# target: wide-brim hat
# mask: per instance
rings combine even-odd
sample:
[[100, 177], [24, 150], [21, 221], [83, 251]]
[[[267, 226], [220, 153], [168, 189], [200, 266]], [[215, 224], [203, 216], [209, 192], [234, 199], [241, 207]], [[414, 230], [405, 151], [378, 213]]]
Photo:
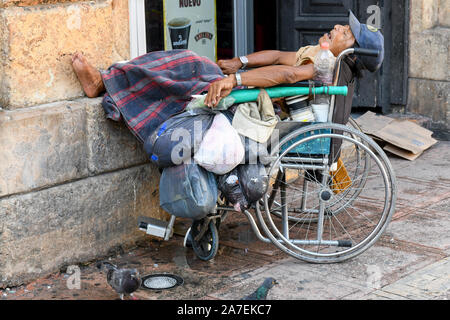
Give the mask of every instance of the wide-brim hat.
[[373, 72], [378, 70], [381, 66], [383, 62], [384, 58], [384, 37], [379, 29], [378, 29], [373, 26], [365, 24], [361, 24], [351, 10], [349, 10], [349, 24], [353, 34], [356, 40], [355, 46], [366, 49], [378, 50], [380, 53], [378, 57], [366, 56], [358, 56], [358, 58], [363, 64], [368, 71]]

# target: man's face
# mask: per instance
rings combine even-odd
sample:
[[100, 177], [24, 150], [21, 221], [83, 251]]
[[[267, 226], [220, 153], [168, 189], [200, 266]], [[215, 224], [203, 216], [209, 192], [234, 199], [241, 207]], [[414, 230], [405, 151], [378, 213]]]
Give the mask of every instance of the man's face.
[[355, 42], [355, 39], [349, 25], [344, 26], [340, 25], [336, 25], [330, 32], [325, 34], [320, 38], [319, 43], [326, 42], [330, 43], [330, 50], [336, 57], [344, 50], [353, 46]]

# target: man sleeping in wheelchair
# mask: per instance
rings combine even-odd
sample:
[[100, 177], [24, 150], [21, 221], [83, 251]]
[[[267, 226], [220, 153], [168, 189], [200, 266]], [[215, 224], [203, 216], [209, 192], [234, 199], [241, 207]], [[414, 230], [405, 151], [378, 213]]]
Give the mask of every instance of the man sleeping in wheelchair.
[[[330, 50], [336, 57], [344, 50], [353, 47], [378, 50], [380, 53], [378, 57], [352, 57], [355, 64], [355, 73], [359, 73], [362, 68], [374, 72], [380, 68], [384, 57], [384, 38], [380, 31], [359, 22], [350, 10], [348, 26], [336, 25], [330, 32], [323, 35], [319, 40], [319, 44], [300, 48], [297, 52], [286, 52], [274, 50], [267, 50], [253, 53], [243, 57], [238, 57], [228, 60], [219, 60], [216, 64], [189, 51], [177, 50], [162, 52], [151, 52], [127, 62], [113, 65], [107, 70], [96, 70], [81, 53], [75, 53], [72, 58], [72, 66], [86, 95], [91, 98], [99, 96], [106, 91], [107, 116], [115, 120], [121, 117], [130, 124], [130, 128], [140, 140], [146, 140], [139, 134], [143, 132], [148, 134], [171, 115], [180, 111], [186, 106], [191, 96], [205, 91], [209, 91], [205, 101], [208, 106], [216, 106], [222, 97], [226, 96], [238, 85], [251, 86], [264, 88], [286, 83], [292, 83], [312, 79], [314, 75], [314, 58], [320, 49], [320, 43], [328, 42]], [[186, 101], [179, 100], [177, 106], [155, 103], [162, 99], [169, 98], [170, 93], [178, 97], [184, 97]], [[169, 87], [176, 86], [170, 91], [163, 92], [154, 88], [163, 86], [170, 79]], [[141, 104], [138, 98], [154, 94], [155, 98], [150, 97], [151, 104]], [[254, 68], [242, 74], [238, 84], [236, 73], [240, 68]], [[131, 106], [126, 105], [127, 100], [134, 100]], [[169, 106], [169, 112], [160, 111]], [[147, 77], [146, 86], [141, 83]], [[141, 129], [149, 125], [149, 130]], [[156, 82], [153, 86], [147, 82]], [[140, 119], [131, 118], [138, 115]]]
[[[336, 25], [330, 32], [323, 35], [319, 40], [319, 44], [300, 48], [297, 52], [286, 52], [274, 50], [267, 50], [228, 60], [219, 60], [217, 64], [188, 50], [179, 50], [151, 52], [130, 61], [115, 63], [106, 70], [96, 70], [81, 53], [76, 53], [72, 59], [72, 65], [85, 93], [89, 97], [97, 97], [104, 93], [102, 102], [107, 118], [117, 121], [124, 121], [137, 139], [146, 144], [156, 141], [151, 137], [160, 138], [166, 129], [164, 124], [183, 120], [183, 112], [193, 96], [207, 91], [204, 104], [213, 109], [237, 87], [246, 86], [265, 88], [286, 84], [292, 84], [314, 78], [314, 60], [320, 49], [320, 44], [327, 42], [331, 53], [336, 57], [349, 48], [371, 49], [378, 51], [378, 56], [353, 56], [348, 59], [351, 73], [359, 77], [363, 68], [373, 73], [380, 68], [384, 57], [384, 39], [381, 32], [358, 22], [355, 16], [350, 12], [348, 26]], [[170, 178], [163, 176], [161, 180], [165, 179], [170, 182], [167, 190], [163, 192], [160, 186], [160, 195], [168, 196], [178, 186], [173, 176], [186, 177], [191, 175], [198, 179], [199, 171], [191, 172], [187, 170], [172, 173]], [[148, 155], [161, 168], [173, 168], [173, 163], [161, 165], [161, 160], [153, 154]], [[194, 220], [200, 220], [209, 210], [207, 205], [204, 213], [199, 210], [200, 206], [196, 203], [197, 216], [189, 216]], [[247, 181], [256, 181], [259, 176], [258, 168], [252, 168], [254, 176], [248, 176]], [[207, 120], [207, 128], [216, 126], [218, 135], [222, 127], [213, 121]], [[245, 199], [235, 200], [245, 209], [249, 204]], [[205, 185], [211, 186], [217, 183], [205, 176]], [[252, 68], [246, 72], [238, 73], [239, 69]], [[217, 198], [212, 198], [210, 202], [215, 205]], [[208, 141], [213, 144], [215, 140], [213, 136]], [[190, 208], [183, 204], [185, 210]], [[198, 229], [203, 227], [197, 223]], [[225, 140], [232, 137], [224, 136]], [[155, 146], [151, 145], [153, 152]]]

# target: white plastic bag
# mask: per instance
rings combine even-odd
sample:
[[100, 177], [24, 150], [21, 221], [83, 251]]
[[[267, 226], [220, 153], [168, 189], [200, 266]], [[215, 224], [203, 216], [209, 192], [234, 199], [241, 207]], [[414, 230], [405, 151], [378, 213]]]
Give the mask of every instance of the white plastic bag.
[[199, 148], [195, 154], [194, 157], [195, 162], [207, 170], [218, 175], [223, 175], [231, 171], [241, 163], [245, 155], [245, 150], [240, 137], [227, 118], [223, 114], [219, 113], [214, 118], [213, 122], [208, 130], [205, 134]]

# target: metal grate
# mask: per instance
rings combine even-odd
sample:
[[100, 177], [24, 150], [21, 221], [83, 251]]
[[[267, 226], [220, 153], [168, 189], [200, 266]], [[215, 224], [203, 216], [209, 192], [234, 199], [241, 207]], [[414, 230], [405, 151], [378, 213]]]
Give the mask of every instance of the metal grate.
[[163, 290], [170, 289], [183, 284], [184, 280], [180, 277], [172, 274], [155, 274], [153, 275], [149, 275], [142, 278], [142, 287], [153, 290]]

